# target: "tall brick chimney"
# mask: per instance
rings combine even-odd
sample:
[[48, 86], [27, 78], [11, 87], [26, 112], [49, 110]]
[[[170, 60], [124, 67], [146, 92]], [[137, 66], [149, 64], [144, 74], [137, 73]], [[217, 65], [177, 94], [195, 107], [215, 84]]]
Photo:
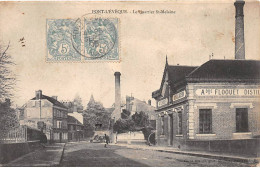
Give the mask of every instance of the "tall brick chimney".
[[115, 79], [115, 108], [113, 116], [114, 116], [116, 120], [120, 118], [121, 116], [121, 97], [120, 82], [120, 78], [121, 74], [120, 72], [116, 72], [114, 73]]
[[236, 17], [235, 24], [235, 59], [245, 59], [245, 52], [244, 35], [244, 18], [243, 9], [245, 2], [242, 0], [236, 0], [236, 2], [234, 3], [236, 10], [236, 14], [235, 19]]

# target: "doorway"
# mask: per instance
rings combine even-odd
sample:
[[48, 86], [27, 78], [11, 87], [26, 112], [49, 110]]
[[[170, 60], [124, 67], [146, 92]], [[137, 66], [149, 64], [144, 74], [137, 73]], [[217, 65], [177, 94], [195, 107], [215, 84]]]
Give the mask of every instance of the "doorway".
[[62, 133], [59, 134], [60, 144], [62, 141]]
[[170, 120], [170, 136], [169, 134], [170, 140], [170, 144], [172, 147], [173, 143], [173, 114], [169, 114]]

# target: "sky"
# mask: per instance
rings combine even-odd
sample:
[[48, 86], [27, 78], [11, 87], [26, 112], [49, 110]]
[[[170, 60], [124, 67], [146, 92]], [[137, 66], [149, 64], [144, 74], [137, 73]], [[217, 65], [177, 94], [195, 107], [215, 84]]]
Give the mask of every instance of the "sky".
[[[213, 59], [234, 59], [235, 10], [234, 1], [191, 1], [158, 2], [36, 2], [0, 2], [0, 39], [1, 45], [7, 45], [10, 41], [10, 48], [8, 52], [13, 58], [16, 64], [14, 71], [17, 75], [18, 82], [15, 87], [15, 94], [14, 103], [21, 106], [34, 96], [36, 90], [41, 89], [46, 96], [58, 96], [58, 100], [72, 100], [77, 93], [82, 99], [85, 108], [91, 95], [106, 107], [110, 107], [114, 102], [114, 71], [121, 71], [121, 90], [122, 98], [131, 94], [138, 99], [147, 101], [152, 98], [152, 105], [156, 105], [151, 95], [153, 91], [159, 89], [165, 64], [165, 57], [168, 56], [169, 65], [183, 65], [198, 66], [209, 60], [209, 55], [213, 54]], [[46, 53], [46, 19], [55, 19], [78, 18], [97, 9], [127, 9], [129, 14], [102, 14], [101, 17], [116, 17], [120, 19], [119, 30], [120, 53], [121, 61], [117, 63], [100, 62], [90, 63], [45, 63]], [[260, 59], [260, 27], [260, 17], [259, 2], [247, 1], [244, 7], [245, 43], [246, 59], [255, 60]], [[173, 10], [175, 14], [133, 14], [131, 10]], [[24, 40], [25, 48], [19, 41], [22, 37]]]

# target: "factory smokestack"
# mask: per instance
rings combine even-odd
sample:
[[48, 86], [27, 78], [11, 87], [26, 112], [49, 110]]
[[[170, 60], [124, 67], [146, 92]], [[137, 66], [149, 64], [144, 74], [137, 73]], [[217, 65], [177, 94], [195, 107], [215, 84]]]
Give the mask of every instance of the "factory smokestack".
[[245, 59], [245, 52], [244, 35], [244, 18], [243, 9], [245, 2], [242, 0], [236, 0], [236, 2], [234, 4], [236, 9], [235, 24], [235, 59]]
[[121, 98], [120, 83], [120, 78], [121, 74], [120, 72], [116, 72], [114, 73], [115, 79], [115, 108], [113, 116], [114, 116], [116, 120], [120, 118], [121, 116]]

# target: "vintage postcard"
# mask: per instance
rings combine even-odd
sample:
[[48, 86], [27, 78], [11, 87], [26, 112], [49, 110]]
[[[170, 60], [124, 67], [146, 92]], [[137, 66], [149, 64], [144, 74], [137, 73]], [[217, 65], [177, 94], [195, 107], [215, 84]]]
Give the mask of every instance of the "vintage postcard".
[[161, 1], [0, 1], [0, 8], [0, 167], [184, 167], [251, 167], [260, 166], [260, 13], [260, 2], [253, 0], [189, 0]]

